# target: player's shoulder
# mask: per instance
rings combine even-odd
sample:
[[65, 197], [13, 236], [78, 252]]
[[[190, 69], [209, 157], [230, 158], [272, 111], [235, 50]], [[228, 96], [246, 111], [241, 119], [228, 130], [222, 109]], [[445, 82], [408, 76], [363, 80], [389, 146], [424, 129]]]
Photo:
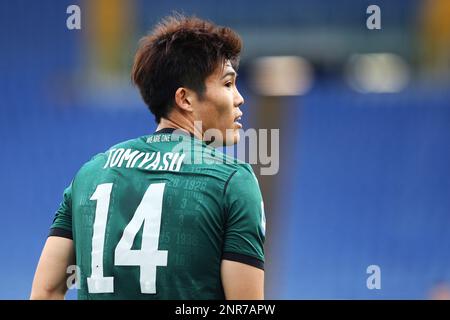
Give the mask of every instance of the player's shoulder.
[[242, 185], [259, 187], [259, 183], [251, 165], [245, 162], [238, 159], [225, 154], [218, 150], [214, 158], [221, 159], [215, 164], [215, 168], [221, 169], [226, 172], [227, 180], [226, 184], [232, 183], [233, 184], [240, 184]]
[[217, 149], [215, 157], [221, 160], [219, 160], [219, 164], [221, 164], [226, 167], [231, 171], [237, 171], [243, 174], [250, 174], [254, 175], [254, 173], [251, 165], [239, 159], [226, 154], [218, 150]]
[[231, 175], [229, 180], [233, 182], [235, 184], [239, 184], [244, 187], [246, 186], [259, 187], [259, 183], [251, 165], [247, 163], [240, 163], [233, 172], [233, 174]]
[[211, 147], [204, 147], [210, 149], [204, 153], [208, 155], [203, 158], [205, 162], [211, 164], [206, 166], [207, 168], [218, 171], [221, 171], [229, 178], [237, 173], [240, 176], [254, 176], [253, 170], [250, 164], [231, 156], [226, 154], [218, 149], [214, 149]]

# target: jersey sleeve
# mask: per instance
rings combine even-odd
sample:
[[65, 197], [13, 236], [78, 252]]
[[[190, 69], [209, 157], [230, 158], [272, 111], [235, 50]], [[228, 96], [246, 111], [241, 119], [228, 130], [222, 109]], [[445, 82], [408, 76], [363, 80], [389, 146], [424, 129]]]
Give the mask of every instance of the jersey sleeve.
[[263, 201], [257, 179], [249, 165], [244, 165], [232, 174], [228, 180], [224, 190], [225, 202], [225, 231], [223, 253], [223, 259], [236, 261], [254, 266], [264, 270], [264, 252], [265, 230], [265, 218], [264, 214]]
[[72, 231], [72, 183], [70, 186], [64, 190], [63, 200], [60, 205], [56, 213], [52, 224], [50, 230], [49, 236], [58, 236], [67, 238], [71, 239], [73, 238]]

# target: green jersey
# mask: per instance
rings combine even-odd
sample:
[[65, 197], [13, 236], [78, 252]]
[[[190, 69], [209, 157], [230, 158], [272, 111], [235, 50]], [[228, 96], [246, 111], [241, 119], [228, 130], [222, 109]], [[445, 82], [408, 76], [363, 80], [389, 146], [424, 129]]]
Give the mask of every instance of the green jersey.
[[172, 129], [163, 129], [154, 134], [123, 142], [96, 156], [82, 167], [64, 193], [64, 198], [55, 216], [49, 235], [73, 238], [76, 255], [79, 299], [224, 299], [224, 294], [220, 274], [221, 259], [237, 261], [263, 269], [264, 260], [265, 220], [262, 199], [258, 183], [250, 165], [231, 158], [207, 145], [203, 142], [186, 134], [177, 133]]

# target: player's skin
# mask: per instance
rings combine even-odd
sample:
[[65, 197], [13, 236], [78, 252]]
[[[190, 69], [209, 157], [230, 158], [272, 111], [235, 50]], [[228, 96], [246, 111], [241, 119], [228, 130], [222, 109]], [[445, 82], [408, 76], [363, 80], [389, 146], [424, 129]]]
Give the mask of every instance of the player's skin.
[[[244, 103], [244, 99], [240, 94], [236, 86], [236, 80], [237, 74], [229, 61], [225, 61], [224, 65], [216, 68], [215, 72], [205, 79], [206, 91], [201, 99], [195, 91], [182, 87], [178, 88], [175, 94], [175, 101], [176, 107], [172, 109], [168, 118], [162, 118], [157, 129], [170, 128], [182, 129], [195, 134], [197, 138], [203, 139], [202, 135], [206, 130], [215, 129], [220, 131], [226, 145], [230, 145], [238, 143], [240, 138], [239, 134], [239, 130], [243, 126], [235, 120], [243, 115], [239, 107]], [[201, 123], [201, 128], [197, 127], [194, 131], [194, 123]]]
[[[205, 79], [206, 91], [201, 99], [194, 91], [183, 87], [178, 88], [175, 94], [175, 104], [167, 118], [162, 118], [157, 129], [170, 128], [181, 129], [193, 134], [202, 139], [202, 133], [209, 129], [218, 129], [227, 140], [225, 144], [233, 144], [239, 141], [239, 130], [242, 126], [235, 120], [243, 114], [239, 108], [244, 101], [236, 86], [236, 72], [227, 60], [224, 65], [216, 68], [215, 72]], [[50, 236], [47, 240], [40, 258], [33, 282], [31, 295], [31, 299], [64, 299], [67, 289], [67, 267], [75, 264], [75, 257], [73, 241], [62, 237]], [[253, 300], [264, 299], [264, 271], [258, 268], [238, 262], [227, 260], [222, 260], [221, 267], [221, 278], [226, 299], [235, 300], [246, 299]], [[194, 121], [201, 121], [203, 130], [194, 130]]]
[[52, 236], [48, 237], [41, 255], [34, 278], [31, 293], [31, 299], [64, 299], [67, 289], [67, 280], [70, 275], [67, 271], [68, 266], [75, 264], [75, 253], [73, 244], [73, 240], [61, 237]]

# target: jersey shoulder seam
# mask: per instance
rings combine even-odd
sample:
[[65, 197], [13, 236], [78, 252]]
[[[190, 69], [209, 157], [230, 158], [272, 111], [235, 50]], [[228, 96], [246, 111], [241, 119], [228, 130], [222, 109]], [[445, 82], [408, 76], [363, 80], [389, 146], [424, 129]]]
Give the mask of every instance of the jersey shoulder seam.
[[226, 190], [231, 179], [238, 171], [238, 169], [235, 169], [230, 175], [225, 183], [223, 192], [223, 196], [225, 196]]

